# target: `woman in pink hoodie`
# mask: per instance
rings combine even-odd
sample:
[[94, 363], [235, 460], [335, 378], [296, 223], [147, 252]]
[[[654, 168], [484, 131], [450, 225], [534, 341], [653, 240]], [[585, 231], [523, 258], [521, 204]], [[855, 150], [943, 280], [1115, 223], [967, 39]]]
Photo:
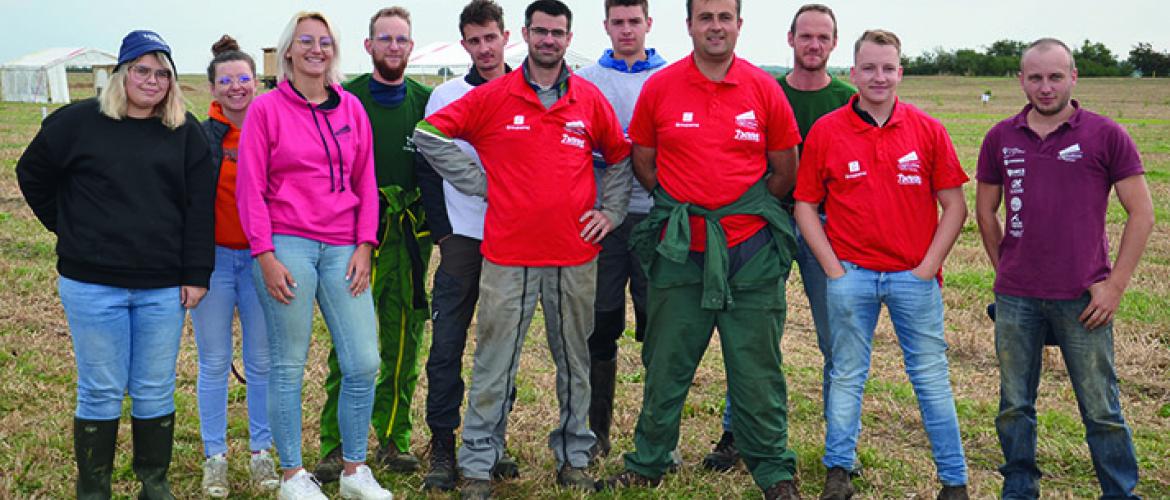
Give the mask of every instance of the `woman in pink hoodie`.
[[374, 170], [371, 127], [361, 102], [341, 89], [336, 38], [325, 15], [313, 12], [296, 13], [282, 34], [278, 46], [279, 83], [276, 90], [255, 98], [244, 124], [240, 140], [236, 195], [241, 224], [254, 260], [252, 277], [258, 289], [268, 331], [271, 365], [268, 402], [269, 420], [283, 471], [280, 498], [324, 499], [317, 482], [301, 462], [302, 382], [312, 330], [314, 298], [319, 305], [337, 351], [342, 377], [338, 414], [345, 465], [339, 491], [344, 498], [391, 500], [392, 494], [378, 484], [365, 462], [375, 380], [379, 366], [375, 313], [369, 290], [372, 248], [376, 243], [378, 202]]

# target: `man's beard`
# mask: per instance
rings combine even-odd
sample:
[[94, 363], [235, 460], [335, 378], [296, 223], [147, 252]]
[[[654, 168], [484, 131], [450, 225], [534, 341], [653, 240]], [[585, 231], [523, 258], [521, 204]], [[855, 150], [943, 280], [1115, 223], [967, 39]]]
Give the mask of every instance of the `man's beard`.
[[824, 70], [827, 66], [828, 58], [822, 58], [820, 64], [814, 67], [807, 66], [803, 63], [803, 59], [799, 57], [795, 59], [795, 65], [803, 70], [810, 72], [818, 72]]
[[379, 77], [386, 81], [391, 82], [396, 81], [403, 77], [407, 64], [406, 58], [404, 59], [402, 64], [397, 67], [391, 67], [382, 60], [383, 59], [373, 59], [374, 68]]

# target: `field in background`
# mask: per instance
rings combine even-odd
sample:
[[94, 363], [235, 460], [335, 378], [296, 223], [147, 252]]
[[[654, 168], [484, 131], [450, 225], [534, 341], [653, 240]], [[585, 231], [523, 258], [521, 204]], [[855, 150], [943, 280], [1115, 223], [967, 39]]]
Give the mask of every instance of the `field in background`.
[[[16, 184], [13, 166], [39, 126], [41, 106], [0, 102], [0, 374], [0, 497], [71, 497], [74, 472], [71, 432], [75, 376], [69, 335], [55, 289], [54, 240], [31, 215]], [[1165, 223], [1170, 216], [1170, 80], [1082, 79], [1075, 92], [1085, 107], [1113, 117], [1127, 128], [1141, 148], [1159, 222], [1119, 312], [1115, 330], [1117, 366], [1125, 415], [1133, 430], [1143, 478], [1138, 491], [1146, 498], [1170, 498], [1170, 234]], [[1001, 456], [994, 427], [999, 392], [992, 327], [982, 311], [991, 298], [992, 272], [982, 251], [973, 217], [969, 219], [946, 266], [945, 302], [952, 374], [974, 498], [990, 498], [998, 493]], [[861, 498], [933, 498], [938, 486], [917, 407], [888, 320], [882, 319], [876, 338], [872, 374], [867, 391], [859, 453], [865, 470], [858, 483]], [[499, 498], [580, 497], [554, 487], [553, 457], [547, 447], [547, 432], [556, 424], [554, 373], [539, 318], [528, 338], [518, 382], [518, 401], [509, 426], [509, 448], [521, 463], [521, 478], [495, 488]], [[758, 491], [744, 470], [718, 475], [697, 466], [718, 436], [724, 386], [718, 342], [713, 342], [696, 378], [684, 411], [680, 446], [686, 465], [656, 490], [635, 489], [615, 495], [622, 498], [758, 498]], [[798, 452], [801, 490], [807, 498], [819, 494], [823, 480], [820, 357], [798, 275], [789, 280], [789, 318], [782, 346], [790, 393], [790, 445]], [[1084, 498], [1099, 495], [1072, 391], [1057, 350], [1048, 351], [1038, 405], [1040, 466], [1046, 474], [1042, 486], [1045, 498]], [[1009, 79], [918, 77], [904, 81], [901, 97], [941, 119], [950, 132], [964, 167], [973, 177], [978, 146], [988, 127], [1023, 106], [1017, 82]], [[187, 331], [179, 359], [175, 460], [169, 475], [180, 499], [198, 497], [202, 458], [195, 398], [196, 358], [194, 342]], [[629, 451], [641, 397], [640, 347], [631, 336], [621, 342], [615, 423], [615, 451]], [[319, 322], [306, 376], [304, 454], [308, 465], [315, 463], [318, 416], [328, 336]], [[229, 434], [234, 498], [265, 497], [247, 486], [244, 387], [233, 382], [230, 389]], [[124, 418], [114, 479], [117, 496], [136, 494], [130, 463], [129, 418]], [[422, 416], [427, 381], [424, 373], [415, 397], [413, 452], [424, 457], [428, 437]], [[209, 98], [205, 79], [192, 74], [181, 79], [196, 115], [205, 116]], [[402, 498], [423, 497], [420, 475], [378, 474]], [[1108, 217], [1111, 240], [1117, 242], [1125, 214], [1114, 200]], [[621, 470], [620, 452], [602, 461], [598, 477]], [[85, 79], [72, 74], [75, 96], [92, 94]], [[990, 89], [993, 100], [981, 106], [979, 95]], [[967, 185], [968, 200], [973, 210], [973, 185]]]

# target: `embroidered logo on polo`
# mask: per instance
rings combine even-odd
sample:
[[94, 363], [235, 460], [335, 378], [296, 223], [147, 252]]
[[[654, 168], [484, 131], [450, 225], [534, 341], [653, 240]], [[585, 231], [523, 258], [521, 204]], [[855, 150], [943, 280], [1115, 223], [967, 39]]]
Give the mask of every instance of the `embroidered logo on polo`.
[[571, 120], [573, 121], [568, 121], [564, 124], [565, 132], [582, 136], [586, 135], [586, 128], [585, 124], [583, 120]]
[[920, 161], [916, 151], [912, 151], [897, 160], [897, 166], [900, 171], [915, 172], [919, 171], [920, 167]]
[[413, 134], [406, 134], [404, 137], [403, 151], [405, 151], [413, 153], [417, 151], [413, 138]]
[[1083, 158], [1083, 153], [1080, 147], [1079, 142], [1063, 149], [1058, 152], [1059, 159], [1066, 162], [1075, 162]]
[[516, 131], [521, 130], [530, 130], [530, 126], [525, 124], [525, 117], [522, 115], [515, 115], [512, 123], [506, 126], [506, 130], [512, 130]]
[[694, 112], [683, 112], [681, 116], [681, 121], [676, 122], [675, 125], [676, 128], [699, 128], [700, 124], [694, 122]]
[[847, 163], [848, 172], [845, 176], [845, 179], [853, 179], [868, 175], [867, 172], [863, 170], [859, 161], [854, 160]]
[[1013, 230], [1023, 230], [1023, 223], [1019, 213], [1015, 213], [1010, 217], [1009, 222], [1010, 228]]
[[750, 130], [758, 130], [758, 122], [753, 109], [746, 112], [735, 116], [735, 122], [737, 127]]
[[1014, 178], [1010, 180], [1009, 194], [1016, 195], [1024, 193], [1023, 182], [1024, 178]]
[[1025, 158], [1023, 156], [1027, 153], [1023, 149], [1015, 147], [1002, 147], [1001, 152], [1004, 166], [1006, 167], [1011, 165], [1025, 162]]
[[1014, 169], [1009, 168], [1005, 170], [1008, 177], [1023, 177], [1026, 173], [1026, 169], [1022, 168]]
[[757, 142], [761, 142], [761, 137], [758, 131], [758, 121], [753, 110], [748, 111], [736, 116], [734, 120], [737, 128], [734, 133], [734, 139], [738, 141]]

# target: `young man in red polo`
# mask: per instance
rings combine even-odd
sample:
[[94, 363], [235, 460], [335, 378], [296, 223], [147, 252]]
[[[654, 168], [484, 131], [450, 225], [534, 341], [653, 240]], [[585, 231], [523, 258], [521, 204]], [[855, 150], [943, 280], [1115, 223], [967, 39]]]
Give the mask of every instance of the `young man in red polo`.
[[[584, 473], [596, 438], [586, 425], [590, 394], [588, 336], [592, 329], [599, 242], [624, 218], [629, 198], [629, 146], [611, 106], [596, 86], [570, 73], [563, 56], [572, 38], [570, 9], [559, 0], [538, 0], [527, 6], [522, 34], [528, 45], [528, 56], [521, 68], [476, 88], [419, 123], [415, 136], [415, 145], [437, 171], [460, 192], [486, 198], [477, 342], [458, 462], [466, 481], [462, 498], [489, 498], [491, 470], [505, 453], [498, 429], [507, 418], [522, 346], [539, 297], [545, 315], [548, 344], [557, 369], [556, 383], [560, 420], [548, 439], [558, 465], [557, 483], [592, 492], [596, 483]], [[595, 185], [592, 151], [599, 150], [609, 166], [600, 186]], [[454, 143], [455, 138], [466, 140], [478, 153], [483, 170]], [[594, 209], [599, 187], [602, 203]]]
[[[826, 408], [825, 466], [829, 469], [822, 499], [845, 500], [854, 494], [848, 471], [855, 465], [864, 385], [869, 372], [873, 335], [882, 304], [886, 304], [915, 394], [943, 488], [939, 499], [966, 498], [967, 469], [949, 377], [940, 286], [942, 264], [958, 236], [967, 212], [961, 186], [967, 181], [947, 133], [940, 122], [897, 98], [896, 91], [902, 75], [899, 38], [886, 30], [867, 30], [855, 44], [851, 78], [859, 93], [850, 103], [815, 122], [804, 146], [795, 195], [795, 216], [803, 236], [828, 277], [826, 294], [830, 325], [832, 365]], [[816, 208], [823, 203], [827, 220], [823, 227]]]

